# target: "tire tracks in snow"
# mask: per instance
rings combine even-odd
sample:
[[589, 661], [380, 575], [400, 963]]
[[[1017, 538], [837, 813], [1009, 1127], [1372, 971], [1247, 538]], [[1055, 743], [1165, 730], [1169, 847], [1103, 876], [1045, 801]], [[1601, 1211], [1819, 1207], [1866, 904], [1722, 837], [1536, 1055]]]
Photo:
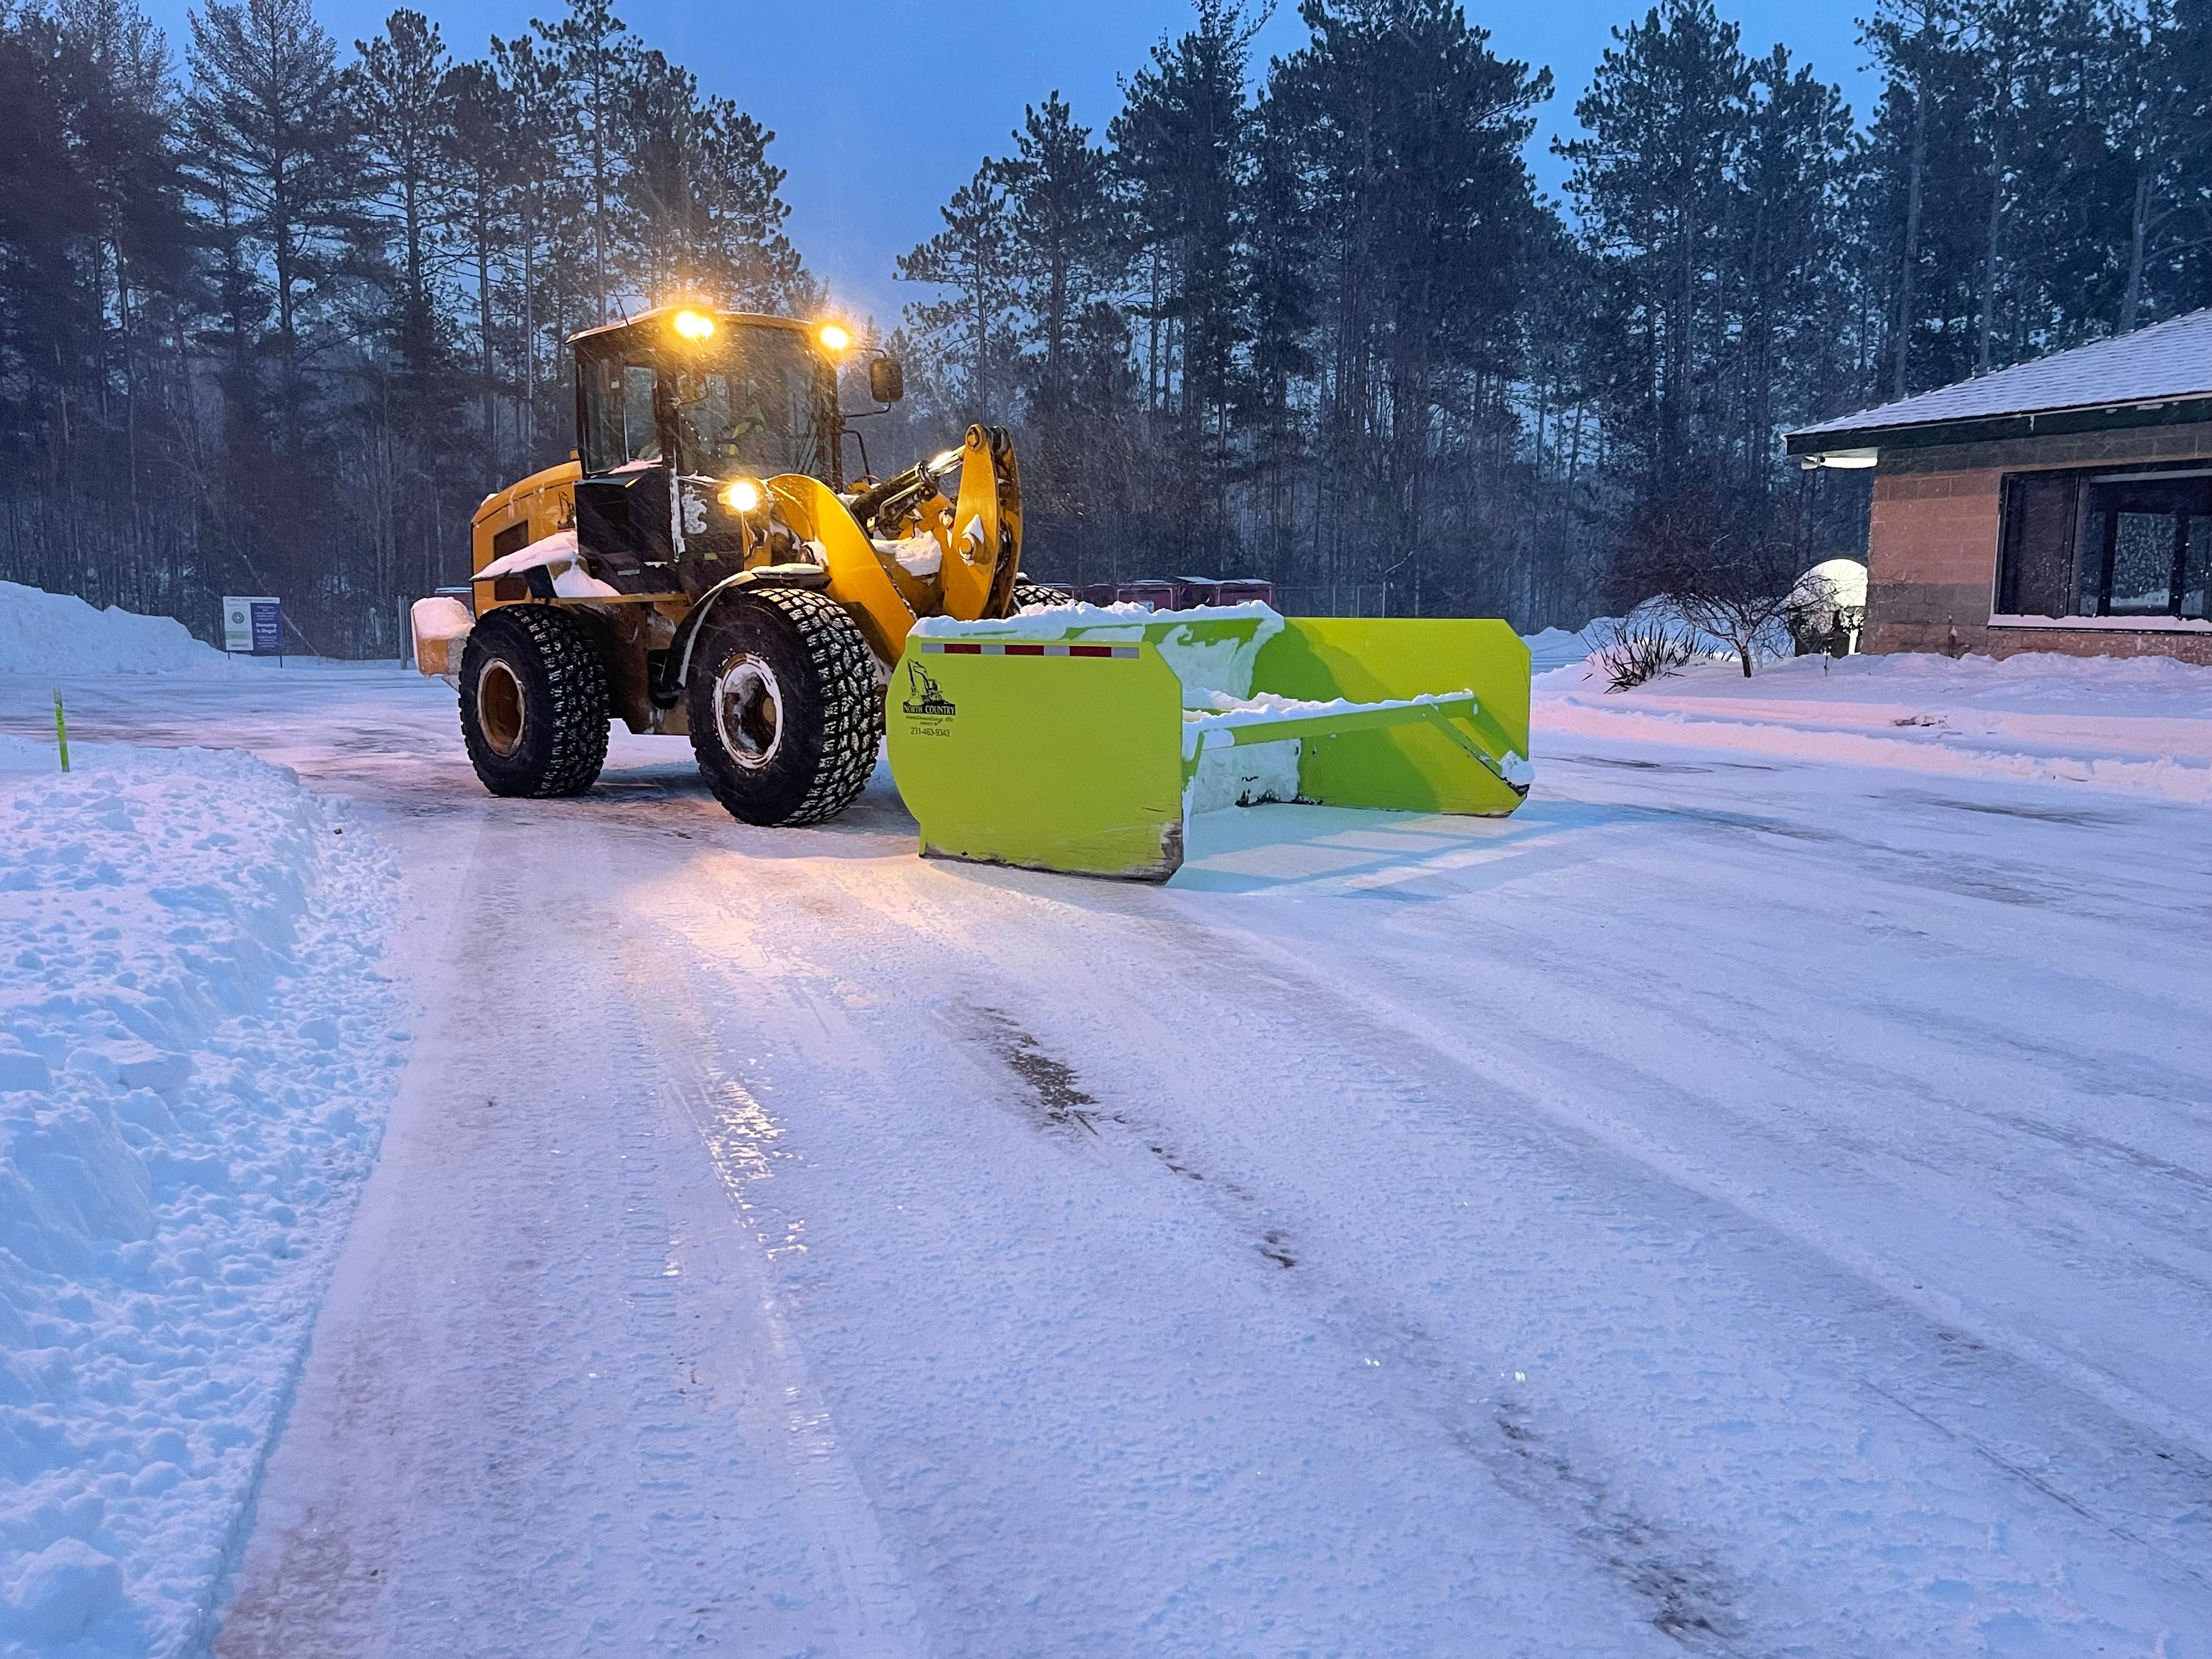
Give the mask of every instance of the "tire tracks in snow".
[[[2146, 1570], [2174, 1590], [2203, 1582], [2184, 1536], [2212, 1489], [2204, 1462], [2179, 1444], [2100, 1413], [2062, 1379], [1947, 1328], [1941, 1316], [1833, 1252], [1819, 1230], [1805, 1232], [1601, 1115], [1532, 1074], [1407, 1011], [1455, 1006], [1437, 987], [1395, 980], [1346, 987], [1383, 965], [1367, 957], [1316, 963], [1249, 933], [1227, 934], [1163, 911], [1156, 896], [1091, 890], [1063, 904], [1018, 876], [965, 884], [960, 899], [988, 908], [969, 928], [989, 938], [989, 969], [1007, 985], [1050, 982], [1053, 957], [1076, 946], [1097, 972], [1079, 1009], [1053, 1007], [1035, 1029], [1084, 1032], [1060, 1052], [1185, 1053], [1206, 988], [1234, 1005], [1243, 1044], [1313, 1059], [1312, 1038], [1325, 1031], [1328, 1051], [1411, 1075], [1401, 1120], [1449, 1134], [1480, 1121], [1610, 1181], [1663, 1232], [1685, 1237], [1718, 1265], [1686, 1261], [1671, 1280], [1706, 1316], [1750, 1320], [1745, 1338], [1789, 1357], [1784, 1397], [1810, 1395], [1775, 1425], [1788, 1442], [1792, 1412], [1826, 1412], [1838, 1431], [1863, 1418], [1855, 1482], [1829, 1476], [1820, 1432], [1796, 1432], [1805, 1479], [1838, 1486], [1837, 1504], [1929, 1505], [1964, 1522], [1996, 1501], [1982, 1478], [1909, 1446], [1923, 1435], [1960, 1451], [2047, 1511], [2041, 1529], [2057, 1539], [2082, 1518], [2133, 1559], [2100, 1594]], [[1775, 1558], [1770, 1539], [1743, 1558], [1729, 1531], [1653, 1519], [1633, 1444], [1588, 1445], [1571, 1413], [1529, 1414], [1501, 1389], [1494, 1422], [1462, 1442], [1510, 1492], [1582, 1523], [1586, 1544], [1625, 1583], [1656, 1603], [1654, 1622], [1680, 1640], [1745, 1653], [1790, 1647], [1810, 1628], [1823, 1651], [1905, 1638], [1882, 1633], [1887, 1607], [1819, 1607], [1820, 1585], [1872, 1565], [1849, 1527], [1796, 1540], [1791, 1550], [1816, 1544], [1826, 1564]], [[1208, 1176], [1207, 1191], [1261, 1191], [1272, 1217], [1298, 1214], [1297, 1194], [1256, 1171], [1268, 1162], [1224, 1146], [1205, 1075], [1135, 1085], [1139, 1099], [1195, 1107], [1164, 1126], [1129, 1103], [1127, 1067], [1117, 1066], [1117, 1088], [1060, 1061], [1109, 1122], [1142, 1140], [1181, 1135], [1180, 1159]], [[1429, 1414], [1466, 1432], [1465, 1381], [1485, 1368], [1433, 1340], [1426, 1324], [1369, 1304], [1365, 1278], [1345, 1261], [1328, 1317], [1355, 1345], [1395, 1341], [1402, 1370], [1440, 1352]], [[2073, 1546], [1998, 1540], [1990, 1557], [1957, 1569], [1988, 1590], [2081, 1622], [2083, 1639], [2113, 1628], [2043, 1587]], [[1297, 1220], [1302, 1266], [1284, 1285], [1319, 1302], [1342, 1253]], [[1321, 1092], [1371, 1101], [1376, 1085], [1325, 1065], [1297, 1085]], [[2179, 1517], [2163, 1539], [2145, 1541], [2112, 1517], [2135, 1512]], [[1917, 1406], [1881, 1422], [1864, 1411], [1885, 1387]], [[1074, 913], [1074, 933], [1054, 943], [1031, 907]], [[1932, 1542], [1911, 1547], [1940, 1578], [1960, 1546]], [[1635, 1085], [1600, 1066], [1583, 1079], [1590, 1090]], [[1515, 1478], [1493, 1435], [1544, 1479]], [[1773, 1257], [1798, 1294], [1772, 1305]], [[1115, 983], [1122, 962], [1146, 963], [1141, 984]], [[2100, 1494], [2054, 1500], [2045, 1486]], [[1241, 1205], [1224, 1216], [1241, 1231], [1250, 1224]], [[1115, 938], [1115, 925], [1132, 927], [1146, 943]], [[1113, 1010], [1103, 1041], [1097, 1008]], [[901, 918], [926, 929], [942, 917]]]
[[[1504, 1489], [1536, 1510], [1566, 1521], [1587, 1554], [1650, 1608], [1650, 1623], [1691, 1650], [1748, 1657], [1770, 1650], [1753, 1640], [1737, 1611], [1741, 1589], [1711, 1547], [1638, 1516], [1606, 1479], [1589, 1473], [1561, 1438], [1531, 1425], [1534, 1413], [1511, 1389], [1497, 1389], [1470, 1403], [1467, 1396], [1474, 1372], [1429, 1331], [1380, 1307], [1358, 1279], [1328, 1264], [1312, 1267], [1291, 1292], [1344, 1344], [1387, 1371], [1400, 1410], [1423, 1417]], [[1122, 1133], [1118, 1152], [1142, 1146], [1170, 1173], [1206, 1188], [1196, 1200], [1215, 1221], [1247, 1237], [1257, 1231], [1256, 1254], [1284, 1270], [1300, 1266], [1290, 1251], [1291, 1223], [1241, 1181], [1208, 1173], [1166, 1149], [1170, 1127], [1083, 1091], [1079, 1070], [1053, 1057], [1000, 1009], [981, 1009], [981, 1030], [969, 1030], [1036, 1094], [1044, 1122], [1061, 1127], [1072, 1121], [1097, 1138], [1103, 1124]], [[1087, 1109], [1074, 1114], [1060, 1104], [1072, 1098]]]
[[[1869, 1250], [1838, 1251], [1832, 1234], [1763, 1194], [1752, 1194], [1606, 1112], [1592, 1113], [1587, 1097], [1667, 1086], [1585, 1051], [1565, 1069], [1577, 1083], [1571, 1088], [1541, 1062], [1532, 1067], [1415, 1011], [1450, 1006], [1449, 997], [1378, 953], [1364, 955], [1355, 973], [1319, 981], [1309, 963], [1272, 938], [1246, 933], [1234, 939], [1160, 917], [1152, 926], [1188, 933], [1185, 947], [1208, 962], [1207, 974], [1277, 975], [1294, 1002], [1333, 1004], [1328, 1023], [1358, 1051], [1425, 1054], [1495, 1099], [1505, 1096], [1576, 1136], [1586, 1135], [1694, 1201], [1723, 1206], [1752, 1230], [1769, 1230], [1873, 1292], [1871, 1297], [1839, 1293], [1832, 1315], [1837, 1339], [1858, 1355], [1856, 1386], [2040, 1498], [2202, 1590], [2212, 1588], [2197, 1547], [2212, 1531], [2212, 1461], [2196, 1449], [2193, 1435], [2156, 1403], [2123, 1389], [2116, 1400], [2106, 1382], [2018, 1330], [1984, 1328], [1970, 1310], [1940, 1307]], [[1850, 1331], [1869, 1317], [1897, 1320], [1909, 1338], [1905, 1346]], [[2137, 1522], [2153, 1516], [2170, 1517], [2164, 1538]]]
[[[1014, 1114], [1137, 1183], [1171, 1191], [1237, 1245], [1257, 1283], [1292, 1297], [1302, 1318], [1387, 1378], [1391, 1402], [1383, 1411], [1400, 1419], [1414, 1438], [1453, 1446], [1508, 1494], [1572, 1539], [1583, 1556], [1644, 1605], [1651, 1627], [1686, 1649], [1748, 1658], [1774, 1651], [1752, 1634], [1739, 1610], [1741, 1588], [1713, 1545], [1648, 1518], [1558, 1430], [1540, 1426], [1510, 1382], [1502, 1355], [1472, 1363], [1422, 1326], [1383, 1307], [1358, 1275], [1331, 1261], [1312, 1264], [1294, 1208], [1263, 1176], [1189, 1147], [1187, 1124], [1143, 1104], [1164, 1098], [1159, 1091], [1138, 1097], [1054, 1053], [1009, 1010], [1009, 990], [1043, 979], [927, 921], [880, 907], [881, 891], [847, 883], [848, 923], [862, 915], [926, 940], [933, 955], [953, 950], [965, 959], [963, 972], [939, 962], [928, 1007], [955, 1042], [982, 1050], [1012, 1086]], [[1195, 942], [1217, 963], [1223, 943], [1144, 911], [1142, 896], [1128, 901], [1185, 972]], [[1029, 909], [1031, 896], [978, 886], [949, 896], [992, 908]], [[1005, 927], [1005, 915], [969, 921], [958, 933], [1031, 938], [1035, 929]], [[1365, 1052], [1361, 1033], [1332, 1018], [1334, 1035]], [[1130, 996], [1103, 997], [1126, 1019]], [[1237, 959], [1249, 986], [1255, 958]], [[887, 953], [878, 936], [871, 952], [879, 962]]]
[[779, 1254], [805, 1252], [804, 1221], [762, 1201], [760, 1185], [775, 1180], [778, 1164], [803, 1156], [785, 1140], [785, 1127], [738, 1078], [690, 978], [639, 987], [637, 1001], [663, 1056], [683, 1056], [669, 1091], [672, 1104], [710, 1158], [730, 1210], [727, 1247], [708, 1252], [730, 1296], [755, 1310], [755, 1334], [764, 1340], [749, 1357], [752, 1374], [744, 1407], [778, 1455], [815, 1569], [828, 1589], [822, 1597], [838, 1659], [927, 1659], [932, 1650], [895, 1553], [888, 1547], [859, 1470], [842, 1443], [834, 1416], [810, 1375], [806, 1358], [786, 1316], [772, 1268]]

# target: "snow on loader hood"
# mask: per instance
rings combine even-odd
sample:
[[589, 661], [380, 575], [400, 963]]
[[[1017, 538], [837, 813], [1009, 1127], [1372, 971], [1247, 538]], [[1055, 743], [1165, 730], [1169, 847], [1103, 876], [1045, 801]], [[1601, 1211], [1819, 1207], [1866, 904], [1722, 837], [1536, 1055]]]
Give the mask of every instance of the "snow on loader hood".
[[574, 528], [558, 530], [495, 561], [476, 573], [473, 580], [483, 580], [542, 568], [550, 570], [556, 595], [571, 599], [617, 598], [616, 588], [589, 575], [583, 567]]

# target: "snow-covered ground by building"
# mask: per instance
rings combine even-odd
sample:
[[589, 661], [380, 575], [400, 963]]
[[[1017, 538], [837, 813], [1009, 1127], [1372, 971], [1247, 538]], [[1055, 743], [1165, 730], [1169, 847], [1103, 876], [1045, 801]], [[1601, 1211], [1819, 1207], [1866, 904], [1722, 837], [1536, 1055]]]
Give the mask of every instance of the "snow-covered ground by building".
[[1544, 728], [1557, 738], [1599, 735], [1790, 759], [1832, 762], [1927, 775], [2078, 783], [2197, 805], [2212, 804], [2212, 672], [2166, 658], [2101, 659], [2027, 653], [2002, 660], [1920, 655], [1784, 658], [1746, 679], [1733, 661], [1701, 663], [1627, 695], [1607, 692], [1603, 679], [1575, 661], [1539, 673], [1533, 688]]
[[240, 752], [77, 743], [64, 775], [52, 740], [0, 735], [0, 1653], [178, 1654], [212, 1632], [211, 1599], [292, 1391], [316, 1309], [373, 1152], [402, 1054], [396, 1003], [378, 958], [396, 884], [395, 868], [340, 805], [318, 801], [289, 773]]
[[[390, 986], [321, 976], [345, 1007], [402, 992], [415, 1042], [258, 1502], [179, 1516], [177, 1545], [94, 1532], [155, 1652], [193, 1651], [149, 1610], [219, 1604], [221, 1659], [365, 1653], [1282, 1654], [2212, 1655], [2212, 845], [2197, 782], [2212, 759], [2212, 673], [2161, 664], [2019, 659], [1719, 665], [1614, 696], [1569, 665], [1539, 680], [1535, 793], [1503, 822], [1269, 806], [1200, 817], [1184, 870], [1164, 890], [921, 860], [887, 776], [836, 824], [776, 832], [733, 823], [702, 789], [681, 742], [616, 737], [601, 787], [574, 802], [494, 801], [468, 774], [447, 689], [380, 666], [295, 676], [65, 683], [81, 736], [247, 749], [344, 805], [326, 857], [369, 831], [398, 856]], [[0, 727], [41, 736], [44, 684], [0, 693]], [[104, 1478], [133, 1478], [155, 1448], [118, 1439]], [[220, 1530], [251, 1533], [222, 1576]]]

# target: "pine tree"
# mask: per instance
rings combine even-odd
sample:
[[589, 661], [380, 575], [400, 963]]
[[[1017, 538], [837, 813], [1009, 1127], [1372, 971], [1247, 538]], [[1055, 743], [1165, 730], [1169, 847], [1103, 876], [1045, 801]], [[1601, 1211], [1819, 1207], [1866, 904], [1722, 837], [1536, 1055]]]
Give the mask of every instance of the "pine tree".
[[1090, 130], [1076, 125], [1069, 107], [1055, 90], [1042, 108], [1028, 107], [1013, 155], [1000, 166], [1021, 303], [1031, 320], [1028, 338], [1039, 349], [1035, 379], [1039, 395], [1049, 403], [1066, 399], [1070, 386], [1077, 320], [1115, 291], [1127, 256], [1127, 222], [1108, 155], [1090, 143]]
[[441, 236], [454, 213], [453, 168], [454, 163], [453, 66], [438, 27], [420, 12], [404, 8], [390, 14], [384, 33], [357, 44], [358, 61], [347, 73], [345, 90], [364, 139], [367, 179], [378, 214], [377, 233], [397, 245], [396, 298], [386, 324], [400, 363], [404, 396], [419, 401], [434, 398], [442, 357], [441, 324], [444, 313], [432, 280]]
[[622, 137], [618, 130], [638, 68], [639, 49], [608, 0], [570, 0], [568, 15], [553, 26], [534, 19], [531, 27], [560, 66], [574, 112], [573, 131], [579, 149], [591, 264], [590, 298], [595, 323], [609, 321], [619, 257], [615, 218], [620, 206]]
[[53, 534], [46, 557], [82, 558], [84, 540], [76, 507], [77, 428], [83, 423], [81, 408], [73, 408], [96, 337], [97, 318], [79, 275], [76, 256], [99, 228], [96, 207], [71, 149], [52, 72], [61, 47], [54, 31], [40, 19], [33, 27], [0, 33], [0, 100], [12, 117], [0, 125], [0, 446], [9, 481], [38, 477], [45, 486], [41, 529]]
[[[1340, 530], [1370, 556], [1358, 579], [1395, 580], [1415, 605], [1435, 568], [1436, 490], [1440, 453], [1498, 458], [1495, 448], [1513, 421], [1504, 398], [1521, 365], [1518, 316], [1531, 256], [1540, 242], [1533, 181], [1521, 156], [1550, 77], [1495, 56], [1452, 0], [1309, 0], [1302, 14], [1314, 34], [1311, 46], [1278, 64], [1268, 86], [1270, 119], [1290, 131], [1303, 155], [1332, 370], [1322, 426], [1333, 490], [1360, 508]], [[1456, 503], [1462, 519], [1482, 503], [1466, 495]]]
[[1816, 410], [1848, 402], [1859, 390], [1846, 331], [1837, 322], [1850, 308], [1840, 276], [1844, 222], [1856, 160], [1850, 115], [1838, 88], [1819, 80], [1809, 65], [1794, 66], [1787, 50], [1779, 46], [1751, 65], [1753, 94], [1737, 171], [1742, 218], [1733, 257], [1741, 350], [1730, 390], [1742, 414], [1741, 431], [1732, 441], [1738, 473], [1754, 488], [1770, 488], [1781, 459], [1780, 428]]
[[508, 203], [514, 165], [509, 143], [514, 127], [513, 95], [488, 62], [456, 64], [445, 76], [441, 92], [451, 116], [443, 131], [443, 169], [449, 186], [448, 227], [465, 275], [465, 290], [473, 314], [475, 340], [472, 359], [477, 409], [478, 456], [486, 471], [496, 471], [501, 454], [499, 422], [495, 270], [510, 252], [514, 222]]
[[1011, 255], [1007, 196], [997, 166], [987, 159], [940, 210], [945, 228], [896, 260], [899, 278], [951, 290], [944, 298], [908, 305], [908, 328], [934, 352], [959, 364], [963, 377], [957, 395], [970, 419], [1004, 422], [1011, 402], [1018, 355], [1016, 308], [1019, 295]]
[[782, 229], [789, 209], [778, 194], [785, 174], [766, 157], [774, 135], [726, 99], [701, 100], [696, 78], [648, 51], [637, 59], [623, 125], [624, 190], [634, 288], [647, 302], [693, 294], [744, 310], [805, 312], [812, 308], [817, 293]]
[[1109, 129], [1118, 165], [1130, 184], [1140, 236], [1143, 292], [1135, 308], [1146, 322], [1146, 405], [1169, 433], [1159, 481], [1183, 541], [1194, 550], [1218, 550], [1235, 542], [1225, 500], [1231, 470], [1230, 434], [1245, 315], [1236, 290], [1237, 208], [1249, 167], [1246, 64], [1255, 23], [1244, 16], [1237, 0], [1196, 0], [1194, 25], [1181, 36], [1152, 47], [1150, 63], [1127, 82], [1124, 107]]
[[242, 343], [252, 331], [255, 297], [264, 281], [252, 262], [266, 258], [266, 290], [275, 314], [273, 347], [277, 366], [276, 430], [280, 444], [296, 449], [307, 412], [309, 360], [322, 343], [313, 332], [325, 318], [327, 287], [362, 231], [364, 189], [357, 121], [336, 61], [336, 46], [303, 0], [213, 0], [191, 19], [194, 87], [191, 101], [198, 185], [216, 212], [232, 267], [231, 333]]
[[[562, 434], [569, 391], [544, 368], [560, 361], [561, 345], [571, 323], [596, 319], [596, 309], [571, 313], [573, 270], [558, 256], [566, 241], [589, 242], [568, 234], [583, 219], [590, 198], [586, 188], [564, 169], [568, 159], [584, 149], [576, 112], [560, 60], [539, 52], [534, 36], [492, 40], [490, 61], [501, 90], [505, 140], [501, 149], [513, 240], [505, 283], [514, 339], [518, 451], [528, 460], [542, 464], [570, 442]], [[557, 442], [540, 442], [540, 430], [554, 435]]]
[[1750, 122], [1751, 71], [1735, 26], [1720, 21], [1709, 0], [1669, 0], [1638, 23], [1619, 29], [1576, 113], [1589, 137], [1557, 146], [1573, 167], [1568, 187], [1613, 280], [1625, 285], [1637, 332], [1635, 382], [1618, 379], [1619, 393], [1643, 412], [1635, 419], [1655, 475], [1669, 471], [1709, 444], [1711, 370], [1725, 331], [1726, 299], [1720, 281], [1730, 229], [1742, 219], [1737, 165]]

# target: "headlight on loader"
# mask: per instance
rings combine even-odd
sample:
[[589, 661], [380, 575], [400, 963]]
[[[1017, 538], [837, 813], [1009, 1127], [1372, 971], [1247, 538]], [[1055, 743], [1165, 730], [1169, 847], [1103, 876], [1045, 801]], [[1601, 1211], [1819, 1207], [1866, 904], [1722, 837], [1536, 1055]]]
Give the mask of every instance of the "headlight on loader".
[[738, 479], [728, 484], [720, 493], [720, 500], [726, 507], [741, 515], [752, 513], [759, 507], [763, 498], [761, 486], [750, 479]]

